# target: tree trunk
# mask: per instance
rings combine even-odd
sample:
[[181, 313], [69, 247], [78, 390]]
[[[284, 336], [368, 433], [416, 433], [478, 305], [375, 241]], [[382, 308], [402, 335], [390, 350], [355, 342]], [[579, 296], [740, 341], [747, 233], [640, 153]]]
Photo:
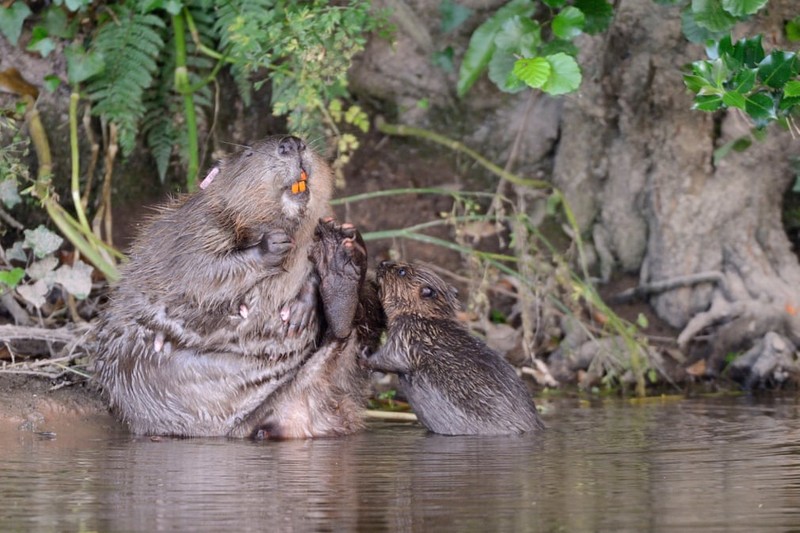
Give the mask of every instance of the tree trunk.
[[[688, 44], [681, 35], [679, 11], [673, 7], [656, 5], [650, 0], [622, 0], [609, 32], [582, 42], [584, 79], [579, 93], [566, 99], [554, 172], [555, 183], [564, 190], [583, 230], [593, 235], [598, 257], [614, 258], [617, 265], [601, 264], [601, 271], [606, 277], [613, 267], [638, 274], [642, 284], [672, 280], [703, 273], [715, 274], [699, 278], [719, 280], [682, 285], [652, 296], [650, 302], [656, 313], [674, 327], [683, 328], [679, 341], [685, 348], [702, 332], [711, 333], [709, 372], [717, 372], [727, 354], [755, 347], [771, 331], [790, 347], [774, 358], [774, 342], [761, 342], [776, 364], [759, 366], [757, 381], [784, 376], [786, 367], [796, 369], [794, 347], [800, 343], [800, 267], [781, 222], [782, 197], [794, 178], [789, 168], [789, 157], [800, 152], [798, 141], [772, 127], [767, 140], [741, 153], [731, 153], [715, 164], [713, 150], [750, 130], [744, 117], [734, 112], [711, 114], [691, 110], [691, 96], [682, 83], [682, 66], [705, 56], [701, 47]], [[771, 0], [769, 14], [760, 20], [762, 28], [736, 28], [743, 33], [765, 32], [765, 49], [788, 44], [771, 40], [780, 37], [783, 21], [798, 15], [793, 0]]]

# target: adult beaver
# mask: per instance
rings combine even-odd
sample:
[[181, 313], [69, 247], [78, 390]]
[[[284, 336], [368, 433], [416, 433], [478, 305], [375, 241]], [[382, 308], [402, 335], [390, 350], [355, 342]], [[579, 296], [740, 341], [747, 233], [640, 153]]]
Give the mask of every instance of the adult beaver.
[[134, 433], [191, 436], [266, 436], [278, 438], [299, 438], [345, 434], [361, 428], [365, 380], [356, 355], [377, 342], [380, 314], [374, 286], [366, 281], [366, 249], [355, 228], [327, 219], [334, 180], [329, 166], [297, 137], [275, 136], [245, 147], [213, 166], [198, 192], [169, 202], [142, 229], [108, 305], [93, 333], [97, 342], [96, 375], [113, 408]]
[[518, 433], [544, 428], [531, 396], [511, 365], [468, 331], [456, 318], [455, 314], [459, 307], [455, 289], [449, 286], [429, 269], [423, 266], [383, 261], [378, 270], [379, 293], [387, 321], [387, 338], [383, 347], [370, 357], [362, 357], [362, 363], [371, 369], [398, 374], [400, 386], [420, 421], [432, 432], [450, 435], [489, 435]]

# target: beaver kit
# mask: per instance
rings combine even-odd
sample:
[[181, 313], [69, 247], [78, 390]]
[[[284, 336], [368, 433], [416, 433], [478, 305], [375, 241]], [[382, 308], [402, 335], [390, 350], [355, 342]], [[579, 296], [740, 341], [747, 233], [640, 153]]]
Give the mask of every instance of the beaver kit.
[[432, 432], [449, 435], [492, 435], [520, 433], [544, 428], [532, 398], [525, 385], [508, 362], [471, 334], [455, 317], [459, 306], [455, 290], [424, 266], [383, 261], [378, 270], [379, 293], [387, 321], [387, 338], [385, 343], [374, 355], [362, 357], [362, 363], [370, 369], [398, 374], [400, 387], [421, 423]]
[[346, 434], [361, 428], [367, 376], [358, 364], [358, 354], [377, 345], [381, 320], [375, 285], [365, 279], [367, 259], [363, 242], [353, 226], [337, 224], [328, 218], [334, 178], [328, 165], [297, 137], [277, 136], [246, 146], [212, 167], [197, 193], [170, 201], [143, 227], [106, 308], [93, 332], [96, 343], [96, 376], [112, 408], [134, 433], [163, 435], [298, 438]]

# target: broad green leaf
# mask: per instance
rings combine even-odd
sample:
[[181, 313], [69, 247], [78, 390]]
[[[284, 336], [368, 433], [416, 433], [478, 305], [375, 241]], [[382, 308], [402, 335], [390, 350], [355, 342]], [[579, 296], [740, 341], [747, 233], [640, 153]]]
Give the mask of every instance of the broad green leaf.
[[705, 28], [712, 32], [726, 32], [732, 28], [738, 21], [735, 17], [723, 9], [720, 0], [692, 0], [691, 7], [691, 11], [698, 26]]
[[786, 23], [785, 28], [785, 32], [788, 40], [792, 42], [800, 41], [800, 17], [796, 17]]
[[517, 60], [513, 68], [513, 73], [527, 85], [534, 88], [542, 88], [549, 78], [553, 69], [550, 62], [544, 57], [536, 57], [534, 58]]
[[744, 94], [752, 90], [755, 84], [758, 70], [746, 68], [738, 71], [734, 77], [733, 82], [729, 88], [735, 90], [738, 92]]
[[542, 87], [543, 91], [553, 96], [564, 94], [575, 91], [580, 85], [582, 78], [580, 69], [577, 63], [573, 57], [563, 53], [558, 53], [546, 57], [551, 67], [551, 73], [548, 79]]
[[721, 0], [722, 7], [729, 13], [737, 17], [743, 17], [754, 14], [767, 4], [768, 0]]
[[775, 109], [775, 104], [772, 98], [768, 95], [764, 93], [758, 93], [747, 96], [747, 98], [745, 110], [750, 117], [757, 121], [762, 121], [776, 118]]
[[694, 103], [692, 109], [709, 112], [718, 111], [722, 106], [723, 104], [721, 95], [701, 95], [695, 97]]
[[24, 250], [24, 243], [21, 241], [16, 241], [10, 248], [5, 249], [6, 259], [9, 260], [15, 260], [23, 262], [27, 262], [28, 258], [27, 254]]
[[578, 47], [570, 41], [567, 41], [559, 39], [554, 39], [543, 44], [539, 47], [537, 55], [544, 56], [553, 55], [560, 52], [568, 55], [577, 56], [580, 51]]
[[517, 58], [509, 52], [504, 52], [497, 50], [489, 63], [488, 72], [489, 79], [496, 84], [500, 90], [510, 93], [516, 93], [526, 88], [525, 84], [513, 71]]
[[20, 1], [16, 1], [8, 7], [0, 7], [0, 31], [12, 45], [16, 45], [20, 35], [24, 21], [32, 12], [25, 2]]
[[543, 3], [552, 8], [559, 8], [565, 5], [566, 1], [567, 0], [542, 0]]
[[762, 37], [760, 34], [752, 38], [741, 39], [734, 44], [731, 54], [740, 64], [750, 68], [755, 67], [765, 58], [765, 52], [762, 43]]
[[445, 0], [441, 2], [439, 9], [441, 20], [440, 26], [443, 33], [448, 33], [457, 28], [467, 20], [472, 15], [472, 9], [468, 8], [457, 3], [453, 0]]
[[793, 80], [786, 83], [784, 87], [784, 95], [787, 97], [800, 97], [800, 81]]
[[65, 0], [65, 5], [71, 12], [75, 12], [80, 10], [92, 4], [92, 0]]
[[722, 98], [725, 105], [729, 107], [739, 108], [737, 109], [745, 110], [746, 104], [746, 100], [744, 95], [740, 93], [733, 91], [728, 91], [723, 94]]
[[574, 7], [570, 6], [563, 9], [552, 21], [552, 31], [558, 37], [565, 40], [570, 40], [581, 34], [585, 23], [585, 16], [582, 11]]
[[55, 92], [61, 83], [61, 79], [57, 76], [52, 74], [44, 76], [44, 85], [47, 90], [51, 92]]
[[613, 20], [614, 12], [613, 6], [604, 0], [576, 0], [574, 6], [584, 14], [585, 20], [583, 31], [592, 35], [605, 31]]
[[726, 55], [732, 55], [734, 49], [730, 35], [727, 35], [718, 40], [711, 40], [706, 42], [706, 53], [709, 59], [717, 59]]
[[57, 6], [51, 6], [45, 13], [43, 21], [43, 25], [50, 36], [68, 39], [72, 39], [76, 33], [77, 24], [79, 21], [77, 17], [71, 22], [68, 19], [66, 14], [63, 9]]
[[10, 270], [6, 270], [0, 271], [0, 286], [4, 286], [12, 289], [15, 288], [24, 277], [25, 275], [25, 270], [19, 267], [15, 267]]
[[32, 249], [35, 256], [40, 259], [47, 255], [56, 251], [61, 246], [63, 239], [59, 236], [41, 225], [34, 230], [24, 229], [25, 240], [24, 242], [25, 246]]
[[452, 47], [448, 46], [443, 50], [436, 52], [432, 55], [432, 60], [433, 64], [447, 72], [454, 72], [454, 51]]
[[524, 57], [529, 57], [535, 55], [536, 49], [541, 42], [541, 29], [539, 24], [529, 18], [525, 18], [518, 16], [514, 16], [503, 23], [501, 29], [495, 37], [495, 43], [497, 50], [520, 54]]
[[800, 106], [800, 96], [787, 96], [784, 94], [780, 101], [778, 105], [778, 109], [784, 112], [791, 112], [790, 110], [796, 106]]
[[726, 32], [713, 32], [704, 27], [699, 26], [689, 5], [681, 12], [682, 32], [687, 40], [693, 43], [703, 43], [712, 40], [717, 40], [725, 36]]
[[70, 84], [74, 85], [86, 80], [102, 71], [104, 67], [103, 55], [98, 52], [94, 52], [87, 53], [79, 43], [74, 43], [68, 47], [64, 51], [67, 62], [68, 80]]
[[55, 48], [55, 43], [49, 38], [47, 30], [41, 26], [36, 26], [33, 30], [31, 39], [27, 47], [27, 51], [38, 52], [43, 57], [47, 57]]
[[798, 62], [796, 54], [783, 51], [773, 51], [770, 55], [763, 59], [759, 65], [758, 72], [758, 77], [764, 84], [777, 89], [782, 88], [785, 83], [798, 74]]
[[459, 79], [457, 83], [457, 93], [459, 97], [463, 97], [486, 69], [495, 50], [494, 40], [504, 22], [515, 16], [529, 17], [534, 13], [536, 6], [533, 0], [513, 0], [501, 8], [485, 22], [475, 30], [471, 37], [459, 71]]
[[710, 86], [709, 82], [705, 78], [701, 76], [695, 75], [687, 75], [689, 74], [683, 76], [684, 83], [689, 90], [695, 93], [699, 93], [703, 89]]

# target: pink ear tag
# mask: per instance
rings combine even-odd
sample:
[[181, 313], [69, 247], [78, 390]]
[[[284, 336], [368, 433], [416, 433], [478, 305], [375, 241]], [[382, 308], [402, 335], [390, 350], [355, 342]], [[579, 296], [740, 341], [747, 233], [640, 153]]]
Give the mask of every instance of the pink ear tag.
[[207, 175], [200, 184], [199, 187], [202, 189], [206, 189], [210, 184], [219, 172], [219, 168], [215, 166], [211, 169]]

